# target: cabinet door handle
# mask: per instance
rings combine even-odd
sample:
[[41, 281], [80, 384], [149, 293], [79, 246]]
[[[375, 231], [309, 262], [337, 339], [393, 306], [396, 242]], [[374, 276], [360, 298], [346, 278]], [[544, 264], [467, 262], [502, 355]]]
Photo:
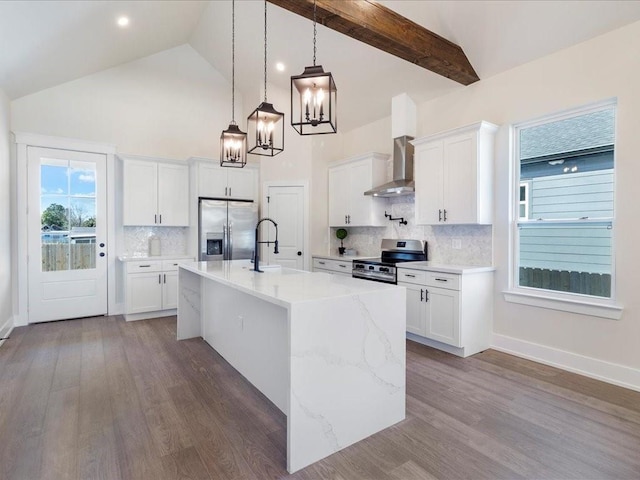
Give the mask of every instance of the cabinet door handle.
[[154, 224], [155, 224], [159, 223], [157, 221], [157, 214], [154, 214]]
[[159, 284], [161, 284], [162, 283], [161, 278], [161, 274], [159, 274]]
[[348, 222], [350, 225], [351, 222], [350, 215], [348, 215]]
[[424, 290], [423, 289], [419, 290], [421, 291], [421, 301], [420, 299], [421, 303], [424, 299], [423, 298], [424, 294]]
[[163, 274], [164, 283], [166, 284], [166, 274]]
[[345, 215], [345, 218], [344, 223], [347, 224], [347, 215]]
[[447, 219], [447, 212], [445, 208], [444, 211], [444, 215], [443, 219], [446, 223]]
[[233, 195], [232, 194], [231, 191], [231, 187], [229, 187], [229, 196]]
[[162, 221], [162, 216], [160, 213], [159, 218], [159, 222], [161, 225]]
[[442, 221], [442, 209], [439, 209], [439, 221]]
[[429, 293], [427, 289], [425, 289], [425, 302], [428, 302], [428, 293]]
[[225, 187], [225, 195], [226, 197], [228, 195], [227, 191], [228, 193], [228, 187]]

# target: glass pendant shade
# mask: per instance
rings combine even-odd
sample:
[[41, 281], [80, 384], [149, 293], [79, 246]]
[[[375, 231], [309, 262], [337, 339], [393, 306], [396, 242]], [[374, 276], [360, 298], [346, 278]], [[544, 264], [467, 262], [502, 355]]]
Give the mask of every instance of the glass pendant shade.
[[226, 167], [236, 167], [241, 168], [245, 166], [247, 161], [246, 155], [247, 149], [247, 134], [241, 131], [237, 124], [231, 122], [227, 129], [222, 132], [220, 139], [220, 144], [221, 148], [220, 155], [220, 165]]
[[300, 135], [331, 134], [337, 132], [337, 90], [333, 77], [330, 72], [324, 72], [323, 66], [307, 66], [301, 75], [291, 77], [291, 125]]
[[248, 153], [266, 156], [275, 156], [284, 150], [284, 113], [276, 111], [271, 103], [263, 102], [249, 115], [247, 120], [248, 136], [248, 145], [252, 146]]

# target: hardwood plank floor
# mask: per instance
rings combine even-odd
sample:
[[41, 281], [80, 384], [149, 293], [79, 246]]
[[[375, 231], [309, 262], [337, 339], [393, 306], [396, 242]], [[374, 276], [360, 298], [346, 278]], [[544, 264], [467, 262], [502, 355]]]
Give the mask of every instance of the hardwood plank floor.
[[464, 359], [407, 341], [407, 419], [291, 476], [286, 471], [286, 417], [201, 339], [177, 342], [175, 317], [126, 323], [121, 317], [101, 317], [19, 327], [0, 349], [0, 478], [4, 480], [71, 479], [153, 479], [332, 479], [337, 480], [370, 479], [408, 480], [450, 479], [640, 479], [640, 393], [490, 350]]

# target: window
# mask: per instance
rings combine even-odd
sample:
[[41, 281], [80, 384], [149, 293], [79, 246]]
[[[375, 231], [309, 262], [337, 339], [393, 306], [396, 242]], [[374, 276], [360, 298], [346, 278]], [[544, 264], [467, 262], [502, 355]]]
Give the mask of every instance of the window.
[[615, 117], [615, 105], [610, 103], [598, 107], [574, 112], [516, 126], [517, 194], [514, 204], [517, 211], [515, 226], [514, 284], [518, 287], [562, 295], [582, 295], [590, 298], [611, 299], [613, 289], [613, 252]]

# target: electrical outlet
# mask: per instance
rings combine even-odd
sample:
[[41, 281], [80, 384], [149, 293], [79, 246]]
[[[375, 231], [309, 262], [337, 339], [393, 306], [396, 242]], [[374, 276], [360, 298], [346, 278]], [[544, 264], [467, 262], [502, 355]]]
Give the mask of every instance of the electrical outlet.
[[452, 239], [452, 248], [455, 249], [461, 249], [461, 239], [454, 239], [456, 238]]

